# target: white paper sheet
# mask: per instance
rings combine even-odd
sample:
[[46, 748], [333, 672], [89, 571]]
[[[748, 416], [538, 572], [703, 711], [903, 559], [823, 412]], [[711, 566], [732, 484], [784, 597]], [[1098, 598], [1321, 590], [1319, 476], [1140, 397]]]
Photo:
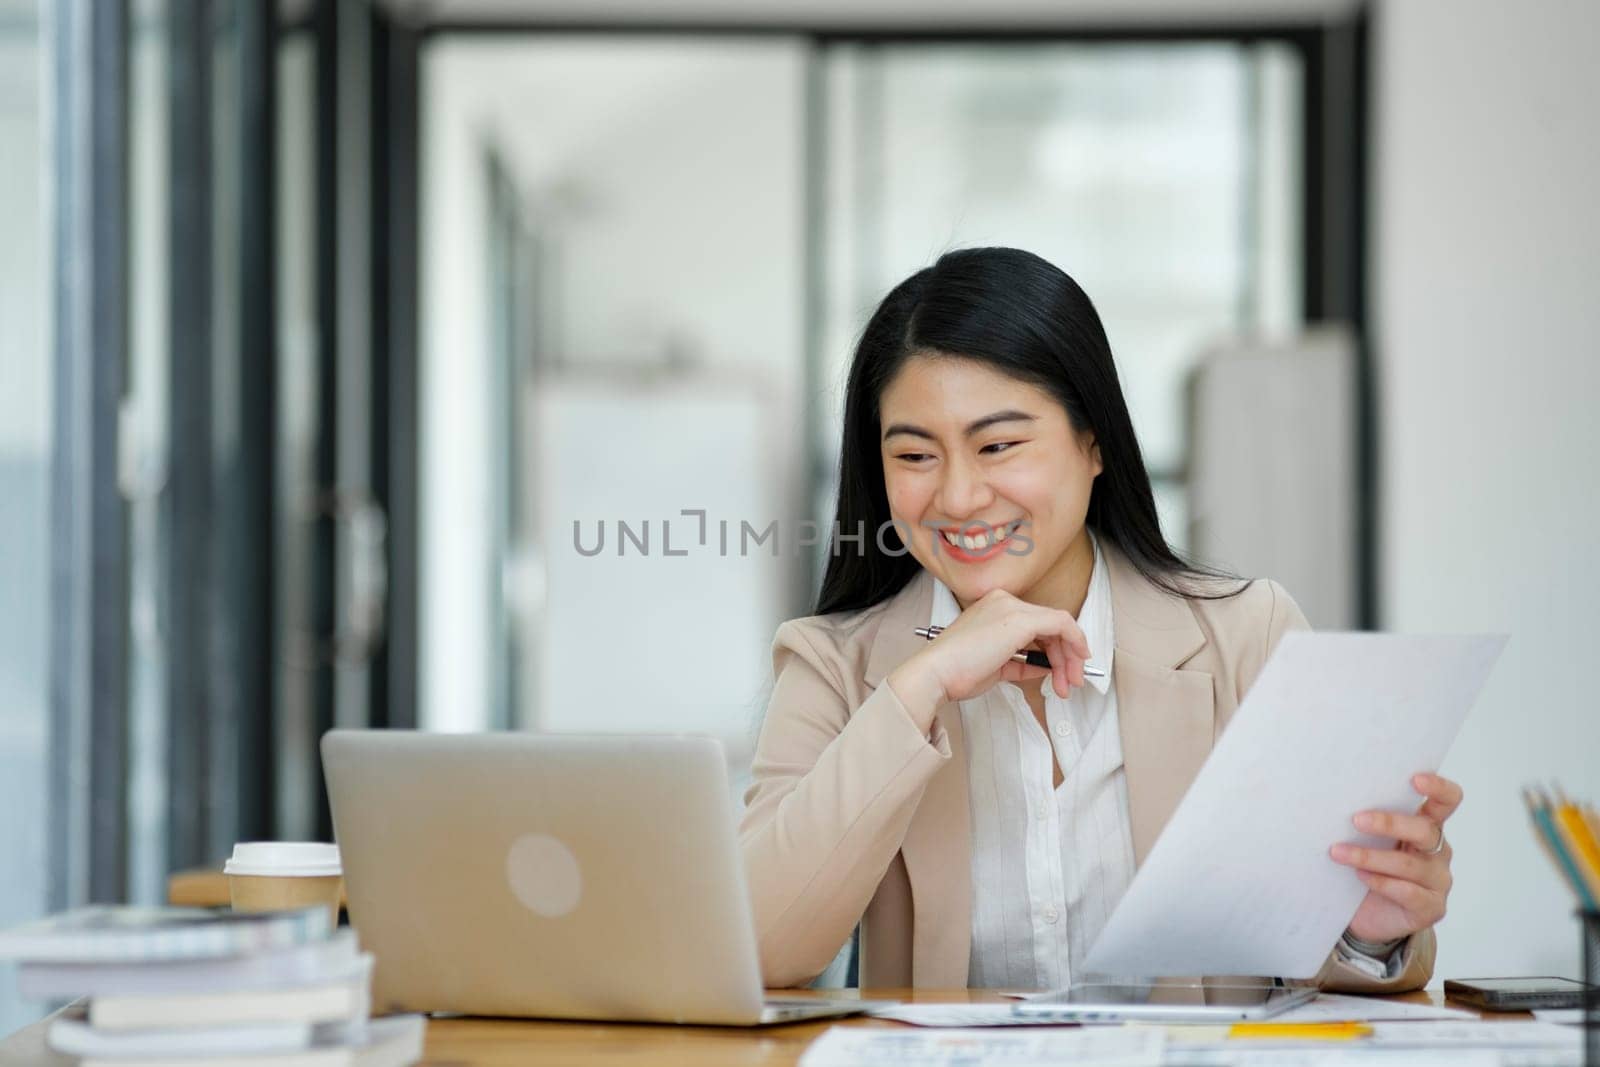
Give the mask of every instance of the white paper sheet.
[[1229, 1050], [1216, 1059], [1170, 1058], [1163, 1060], [1164, 1067], [1303, 1067], [1513, 1067], [1518, 1061], [1508, 1062], [1503, 1053], [1495, 1050], [1378, 1050], [1363, 1046], [1323, 1046], [1295, 1049], [1254, 1049], [1244, 1052]]
[[1582, 1049], [1569, 1028], [1528, 1022], [1379, 1022], [1375, 1023], [1372, 1037], [1350, 1041], [1309, 1042], [1302, 1040], [1228, 1039], [1228, 1027], [1166, 1027], [1167, 1043], [1162, 1060], [1164, 1067], [1582, 1067]]
[[1274, 1022], [1400, 1021], [1479, 1020], [1479, 1013], [1429, 1004], [1420, 1004], [1368, 997], [1324, 993], [1308, 1004], [1294, 1008], [1274, 1018]]
[[1370, 1040], [1373, 1044], [1394, 1047], [1469, 1047], [1511, 1049], [1532, 1047], [1577, 1050], [1581, 1048], [1582, 1032], [1569, 1027], [1546, 1022], [1505, 1020], [1485, 1022], [1380, 1022], [1373, 1025], [1374, 1032]]
[[1583, 1008], [1568, 1008], [1566, 1009], [1547, 1009], [1535, 1010], [1533, 1014], [1537, 1020], [1546, 1022], [1573, 1025], [1581, 1025], [1583, 1021]]
[[1068, 1025], [1057, 1021], [1016, 1015], [1012, 1003], [981, 1003], [977, 1004], [895, 1004], [869, 1010], [867, 1014], [873, 1017], [897, 1021], [923, 1027], [942, 1028], [1051, 1025], [1059, 1026]]
[[1111, 1028], [1077, 1029], [1035, 1029], [1023, 1032], [991, 1029], [911, 1030], [835, 1026], [813, 1042], [799, 1060], [800, 1067], [890, 1067], [913, 1064], [926, 1067], [1033, 1067], [1066, 1063], [1092, 1063], [1099, 1067], [1160, 1067], [1165, 1036], [1158, 1030]]
[[1512, 1048], [1435, 1048], [1381, 1047], [1362, 1042], [1313, 1044], [1292, 1048], [1275, 1045], [1255, 1047], [1238, 1041], [1221, 1044], [1186, 1046], [1169, 1044], [1162, 1057], [1162, 1067], [1583, 1067], [1581, 1050], [1546, 1047]]
[[1304, 978], [1316, 974], [1368, 890], [1354, 872], [1329, 858], [1328, 847], [1346, 839], [1386, 848], [1390, 841], [1355, 833], [1349, 819], [1364, 808], [1414, 811], [1421, 801], [1409, 784], [1413, 773], [1438, 768], [1506, 640], [1501, 636], [1451, 637], [1292, 632], [1284, 636], [1087, 956], [1081, 973], [1118, 976], [1263, 975]]

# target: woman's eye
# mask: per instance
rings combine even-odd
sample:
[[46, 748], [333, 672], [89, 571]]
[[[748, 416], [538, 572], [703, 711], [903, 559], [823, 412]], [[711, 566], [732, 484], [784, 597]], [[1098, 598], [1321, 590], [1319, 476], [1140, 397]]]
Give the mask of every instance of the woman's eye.
[[896, 458], [906, 462], [917, 463], [929, 458], [929, 454], [921, 453], [907, 453], [901, 454]]
[[1009, 450], [1021, 442], [1013, 441], [1005, 441], [1003, 442], [995, 442], [984, 446], [980, 451], [985, 454], [997, 454]]

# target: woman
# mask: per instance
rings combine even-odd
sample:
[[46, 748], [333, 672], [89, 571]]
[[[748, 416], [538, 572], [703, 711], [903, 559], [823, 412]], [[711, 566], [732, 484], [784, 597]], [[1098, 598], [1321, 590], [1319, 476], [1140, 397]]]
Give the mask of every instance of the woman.
[[[893, 289], [865, 327], [848, 380], [835, 537], [815, 616], [784, 623], [774, 641], [775, 685], [757, 749], [741, 832], [767, 985], [797, 986], [817, 976], [860, 922], [863, 987], [1064, 987], [1283, 632], [1308, 625], [1291, 598], [1272, 581], [1234, 582], [1182, 562], [1165, 543], [1104, 330], [1089, 299], [1065, 273], [1025, 251], [991, 248], [951, 252]], [[1384, 993], [1422, 987], [1432, 972], [1434, 923], [1444, 915], [1451, 855], [1442, 827], [1462, 798], [1454, 782], [1422, 773], [1412, 783], [1424, 800], [1417, 814], [1359, 813], [1355, 828], [1398, 840], [1392, 851], [1330, 843], [1333, 860], [1353, 867], [1370, 891], [1317, 979], [1324, 988]], [[1048, 669], [1011, 660], [1021, 648], [1043, 650]], [[933, 642], [912, 632], [932, 624], [947, 627]]]

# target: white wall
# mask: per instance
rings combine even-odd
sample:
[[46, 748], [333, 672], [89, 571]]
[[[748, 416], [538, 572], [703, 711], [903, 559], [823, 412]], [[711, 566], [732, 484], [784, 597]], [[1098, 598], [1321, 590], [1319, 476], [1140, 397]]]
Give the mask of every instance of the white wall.
[[[525, 294], [549, 365], [517, 382], [519, 412], [533, 412], [540, 398], [568, 405], [543, 411], [553, 422], [584, 415], [588, 431], [528, 457], [530, 470], [556, 459], [595, 484], [587, 497], [564, 494], [555, 476], [525, 486], [547, 536], [513, 550], [544, 578], [511, 586], [547, 597], [515, 621], [542, 636], [522, 665], [549, 707], [519, 708], [518, 721], [552, 728], [637, 726], [633, 695], [614, 686], [586, 703], [572, 694], [592, 685], [590, 665], [562, 642], [596, 642], [589, 612], [628, 613], [623, 594], [633, 560], [579, 558], [572, 546], [573, 519], [592, 532], [598, 519], [659, 522], [682, 508], [708, 508], [710, 521], [749, 519], [757, 529], [793, 519], [803, 472], [802, 432], [803, 328], [802, 46], [795, 41], [632, 38], [593, 40], [514, 38], [437, 42], [424, 52], [422, 722], [431, 729], [476, 729], [487, 721], [496, 663], [489, 625], [502, 593], [494, 583], [493, 370], [491, 345], [485, 162], [491, 148], [506, 168], [557, 283]], [[676, 582], [679, 626], [650, 627], [653, 654], [675, 671], [667, 690], [704, 672], [696, 657], [713, 647], [732, 659], [726, 691], [695, 709], [658, 691], [652, 729], [706, 729], [743, 736], [769, 665], [767, 642], [781, 619], [800, 610], [791, 595], [798, 557], [785, 557], [713, 558], [700, 570], [655, 558], [638, 562], [659, 592]], [[776, 444], [713, 469], [700, 445], [701, 422], [668, 436], [653, 421], [655, 452], [642, 456], [636, 407], [654, 387], [694, 389], [706, 381], [738, 393], [734, 431], [754, 404], [762, 439]]]
[[1600, 632], [1595, 461], [1600, 455], [1600, 422], [1592, 408], [1600, 391], [1600, 201], [1593, 194], [1599, 172], [1600, 5], [1588, 0], [1392, 0], [1377, 7], [1374, 274], [1382, 411], [1384, 624], [1397, 631], [1509, 631], [1512, 640], [1444, 769], [1466, 785], [1467, 802], [1449, 829], [1457, 853], [1452, 911], [1440, 930], [1439, 976], [1577, 973], [1579, 937], [1568, 897], [1529, 835], [1516, 790], [1522, 783], [1558, 779], [1571, 791], [1600, 801], [1600, 710], [1592, 684]]

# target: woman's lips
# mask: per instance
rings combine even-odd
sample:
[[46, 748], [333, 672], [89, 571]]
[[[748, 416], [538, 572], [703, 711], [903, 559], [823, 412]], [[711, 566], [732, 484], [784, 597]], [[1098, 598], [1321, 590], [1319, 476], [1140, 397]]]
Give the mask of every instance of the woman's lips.
[[974, 563], [983, 562], [994, 558], [1006, 550], [1010, 537], [1022, 524], [1021, 519], [998, 527], [974, 526], [960, 532], [952, 528], [941, 528], [937, 532], [941, 548], [952, 558], [961, 563]]

